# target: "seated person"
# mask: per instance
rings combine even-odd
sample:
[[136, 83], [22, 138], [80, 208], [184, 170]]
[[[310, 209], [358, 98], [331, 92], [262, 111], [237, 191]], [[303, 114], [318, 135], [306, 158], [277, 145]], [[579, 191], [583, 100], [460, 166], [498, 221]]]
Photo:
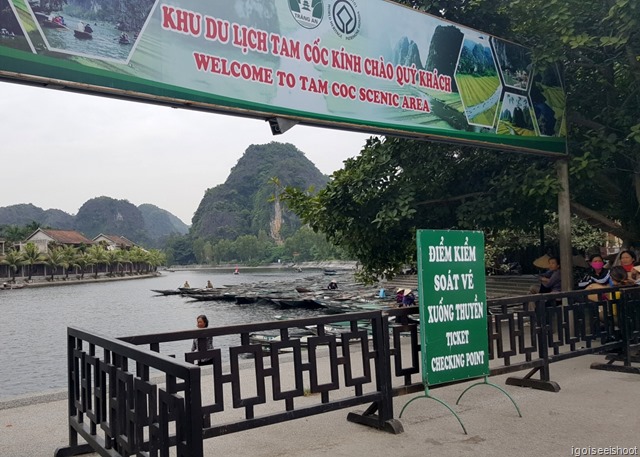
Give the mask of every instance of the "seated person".
[[617, 266], [613, 266], [610, 272], [611, 281], [611, 285], [616, 286], [633, 286], [637, 284], [633, 279], [629, 278], [628, 273], [624, 267], [624, 266], [621, 265]]
[[562, 288], [561, 285], [561, 280], [560, 263], [558, 257], [549, 257], [549, 269], [544, 273], [539, 276], [540, 283], [540, 287], [532, 286], [530, 293], [539, 293], [560, 292]]
[[402, 306], [405, 307], [414, 306], [415, 304], [415, 296], [411, 290], [409, 289], [405, 289], [403, 298], [402, 302]]
[[628, 279], [635, 280], [633, 281], [640, 279], [640, 274], [634, 267], [637, 261], [636, 255], [634, 251], [630, 250], [624, 250], [620, 252], [616, 265], [622, 266], [627, 273]]
[[605, 286], [609, 286], [610, 276], [609, 271], [604, 266], [604, 260], [602, 256], [598, 254], [590, 256], [590, 268], [586, 275], [579, 281], [577, 288], [584, 289], [593, 284], [599, 284]]
[[396, 303], [402, 305], [404, 294], [404, 289], [402, 289], [398, 288], [396, 294]]
[[[610, 285], [624, 287], [635, 286], [636, 282], [628, 277], [628, 273], [622, 265], [612, 266], [610, 273]], [[612, 315], [615, 325], [618, 325], [618, 320], [617, 303], [613, 303], [611, 310]], [[611, 294], [606, 294], [600, 299], [613, 299], [617, 300], [621, 298], [621, 292], [615, 292]], [[604, 322], [604, 317], [605, 309], [601, 306], [599, 309], [599, 317], [601, 322]]]
[[327, 287], [327, 289], [331, 290], [335, 290], [338, 289], [338, 286], [335, 280], [331, 280]]

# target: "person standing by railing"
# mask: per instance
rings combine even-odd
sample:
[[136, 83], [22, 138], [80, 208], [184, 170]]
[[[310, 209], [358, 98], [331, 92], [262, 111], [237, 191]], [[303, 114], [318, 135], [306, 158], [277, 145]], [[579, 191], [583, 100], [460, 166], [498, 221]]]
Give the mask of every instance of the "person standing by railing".
[[[213, 350], [213, 344], [212, 337], [206, 337], [206, 343], [204, 347], [199, 343], [198, 338], [194, 338], [192, 343], [191, 352]], [[207, 328], [209, 324], [208, 318], [204, 314], [197, 317], [197, 328], [202, 329]], [[208, 358], [209, 359], [201, 359], [196, 361], [196, 365], [204, 365], [212, 363], [212, 359]]]

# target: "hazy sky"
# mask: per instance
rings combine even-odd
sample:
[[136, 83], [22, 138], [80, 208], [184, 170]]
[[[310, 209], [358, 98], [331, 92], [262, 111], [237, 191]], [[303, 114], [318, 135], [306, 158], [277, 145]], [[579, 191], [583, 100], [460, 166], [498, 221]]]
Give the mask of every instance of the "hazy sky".
[[105, 98], [0, 82], [0, 151], [2, 163], [0, 177], [0, 207], [23, 203], [31, 203], [43, 209], [57, 208], [74, 215], [86, 200], [101, 196], [127, 200], [133, 204], [151, 203], [172, 213], [189, 224], [206, 190], [224, 182], [249, 145], [279, 141], [293, 144], [326, 175], [341, 168], [344, 160], [358, 155], [368, 135], [320, 128], [297, 126], [282, 135], [273, 136], [267, 122]]

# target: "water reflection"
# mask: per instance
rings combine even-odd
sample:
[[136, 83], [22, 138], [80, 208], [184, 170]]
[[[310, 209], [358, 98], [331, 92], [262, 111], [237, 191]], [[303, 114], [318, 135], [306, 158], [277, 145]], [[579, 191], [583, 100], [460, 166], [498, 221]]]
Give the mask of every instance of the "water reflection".
[[[275, 320], [276, 316], [301, 317], [317, 315], [318, 311], [298, 309], [282, 309], [262, 305], [237, 305], [232, 302], [206, 302], [190, 301], [180, 296], [155, 296], [151, 289], [171, 289], [181, 286], [187, 279], [192, 287], [204, 287], [209, 279], [215, 286], [245, 283], [271, 282], [283, 279], [291, 280], [295, 274], [302, 280], [306, 274], [288, 271], [269, 270], [245, 272], [235, 276], [230, 272], [204, 270], [167, 273], [157, 278], [66, 286], [26, 289], [0, 292], [0, 311], [3, 323], [0, 327], [0, 387], [0, 399], [25, 394], [66, 387], [66, 326], [74, 326], [113, 337], [174, 331], [195, 328], [196, 315], [207, 314], [211, 327]], [[190, 341], [162, 346], [162, 352], [180, 355], [190, 349]], [[215, 340], [216, 346], [223, 347], [232, 341]]]
[[83, 23], [87, 22], [75, 17], [66, 15], [64, 17], [67, 28], [51, 28], [41, 26], [44, 34], [49, 43], [49, 47], [65, 51], [70, 53], [102, 58], [109, 58], [117, 60], [126, 61], [133, 46], [133, 36], [129, 43], [120, 43], [120, 32], [113, 23], [107, 22], [95, 21], [89, 22], [93, 31], [91, 39], [84, 39], [76, 37], [74, 33], [79, 23]]

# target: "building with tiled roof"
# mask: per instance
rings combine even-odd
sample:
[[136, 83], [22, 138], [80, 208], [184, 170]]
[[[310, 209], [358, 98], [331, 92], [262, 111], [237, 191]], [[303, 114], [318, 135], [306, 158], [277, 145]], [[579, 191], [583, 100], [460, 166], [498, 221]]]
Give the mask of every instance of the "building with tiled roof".
[[60, 246], [72, 246], [76, 247], [87, 246], [94, 244], [92, 240], [89, 239], [79, 232], [71, 230], [62, 230], [44, 229], [40, 228], [22, 242], [21, 245], [32, 243], [39, 247], [39, 252], [46, 253], [51, 245]]
[[136, 244], [122, 236], [100, 234], [93, 239], [94, 244], [99, 244], [101, 243], [105, 245], [107, 250], [114, 250], [118, 249], [125, 250], [130, 250]]

